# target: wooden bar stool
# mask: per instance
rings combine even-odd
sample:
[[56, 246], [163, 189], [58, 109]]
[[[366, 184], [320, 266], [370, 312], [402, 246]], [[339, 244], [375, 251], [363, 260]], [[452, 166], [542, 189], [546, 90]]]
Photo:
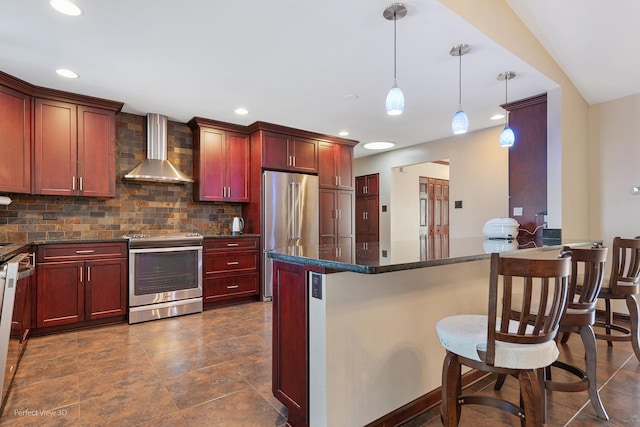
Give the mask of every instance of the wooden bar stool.
[[[556, 360], [545, 372], [545, 389], [564, 392], [579, 392], [587, 390], [592, 404], [598, 417], [605, 420], [609, 419], [599, 396], [596, 371], [597, 363], [597, 349], [593, 327], [595, 320], [597, 299], [602, 285], [607, 254], [607, 248], [602, 247], [582, 248], [564, 248], [563, 250], [571, 253], [571, 275], [570, 275], [566, 309], [561, 318], [559, 326], [559, 333], [563, 333], [562, 342], [566, 343], [570, 334], [574, 332], [580, 334], [585, 351], [586, 366], [584, 371], [577, 367]], [[560, 368], [578, 377], [580, 381], [566, 382], [552, 381], [551, 372], [551, 367]], [[493, 389], [500, 390], [505, 380], [505, 375], [500, 375]], [[520, 317], [519, 307], [515, 307], [512, 318]]]
[[[439, 339], [446, 351], [443, 367], [441, 416], [444, 426], [458, 426], [461, 413], [461, 405], [468, 404], [488, 405], [508, 412], [519, 417], [523, 426], [542, 426], [544, 422], [544, 399], [541, 385], [543, 376], [541, 369], [556, 361], [559, 353], [554, 339], [557, 334], [560, 318], [565, 308], [571, 262], [569, 258], [547, 259], [501, 258], [498, 254], [492, 253], [491, 260], [488, 315], [459, 315], [441, 319], [436, 326]], [[491, 396], [483, 395], [463, 395], [461, 387], [461, 365], [492, 373], [514, 375], [520, 380], [520, 405]], [[517, 299], [522, 309], [520, 319], [510, 319], [513, 302]], [[537, 315], [530, 311], [533, 299], [538, 301], [539, 311], [546, 315]]]
[[[614, 238], [612, 250], [612, 261], [610, 278], [603, 286], [597, 298], [604, 299], [605, 305], [605, 322], [595, 322], [596, 329], [605, 328], [605, 333], [595, 333], [596, 338], [606, 340], [611, 348], [613, 341], [630, 341], [636, 357], [640, 362], [640, 332], [638, 326], [638, 320], [640, 316], [639, 296], [640, 288], [640, 236], [633, 239]], [[629, 327], [614, 323], [612, 317], [611, 300], [625, 300], [629, 311], [630, 323]]]

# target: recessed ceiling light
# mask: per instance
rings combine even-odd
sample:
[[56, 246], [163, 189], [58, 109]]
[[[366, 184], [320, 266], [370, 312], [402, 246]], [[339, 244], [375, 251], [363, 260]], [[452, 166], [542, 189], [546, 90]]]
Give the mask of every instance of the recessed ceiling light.
[[338, 135], [341, 136], [348, 136], [349, 134], [349, 132], [347, 131], [340, 131]]
[[235, 113], [239, 115], [247, 115], [249, 111], [245, 108], [241, 107], [235, 109]]
[[374, 142], [364, 143], [363, 148], [371, 150], [381, 150], [391, 148], [395, 146], [396, 144], [392, 142], [384, 141], [377, 141], [379, 142]]
[[56, 72], [59, 75], [63, 77], [68, 78], [74, 79], [79, 77], [78, 74], [70, 70], [66, 69], [57, 69]]
[[57, 11], [66, 15], [73, 16], [78, 16], [82, 14], [82, 10], [76, 5], [72, 2], [68, 0], [51, 0], [50, 5]]
[[505, 116], [502, 114], [496, 114], [492, 116], [489, 118], [492, 120], [499, 120], [504, 119]]

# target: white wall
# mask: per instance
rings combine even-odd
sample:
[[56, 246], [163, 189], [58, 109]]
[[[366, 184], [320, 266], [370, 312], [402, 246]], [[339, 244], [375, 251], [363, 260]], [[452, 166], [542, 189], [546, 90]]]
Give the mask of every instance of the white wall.
[[416, 240], [419, 235], [420, 212], [419, 181], [419, 177], [426, 177], [449, 180], [450, 176], [448, 165], [433, 163], [420, 163], [415, 165], [405, 166], [392, 169], [391, 196], [391, 205], [400, 208], [394, 209], [390, 212], [390, 232], [395, 240]]
[[[508, 150], [500, 147], [498, 143], [501, 126], [495, 127], [388, 152], [359, 158], [354, 161], [355, 176], [380, 173], [380, 206], [387, 205], [388, 211], [380, 214], [380, 235], [381, 249], [389, 249], [392, 233], [392, 217], [407, 208], [403, 205], [395, 203], [392, 196], [393, 181], [393, 169], [402, 166], [445, 159], [450, 160], [450, 238], [473, 237], [482, 236], [482, 226], [488, 219], [499, 216], [508, 216]], [[462, 200], [463, 209], [452, 209], [454, 200]], [[412, 188], [406, 189], [400, 188], [395, 193], [418, 193]]]
[[590, 190], [590, 227], [593, 238], [602, 238], [609, 246], [615, 235], [628, 238], [640, 235], [640, 195], [631, 195], [631, 186], [640, 185], [640, 94], [631, 96], [591, 106], [589, 117], [590, 124], [589, 137], [590, 142], [589, 179], [588, 186]]

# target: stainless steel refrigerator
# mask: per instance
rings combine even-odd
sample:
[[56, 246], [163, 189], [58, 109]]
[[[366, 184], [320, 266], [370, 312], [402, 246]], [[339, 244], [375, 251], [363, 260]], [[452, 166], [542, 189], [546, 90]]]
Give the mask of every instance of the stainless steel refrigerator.
[[267, 257], [267, 252], [275, 249], [285, 251], [290, 254], [303, 256], [307, 253], [313, 253], [317, 251], [319, 240], [319, 202], [318, 177], [311, 175], [270, 171], [264, 171], [263, 176], [263, 267], [263, 300], [271, 300], [273, 294], [272, 271], [273, 260]]

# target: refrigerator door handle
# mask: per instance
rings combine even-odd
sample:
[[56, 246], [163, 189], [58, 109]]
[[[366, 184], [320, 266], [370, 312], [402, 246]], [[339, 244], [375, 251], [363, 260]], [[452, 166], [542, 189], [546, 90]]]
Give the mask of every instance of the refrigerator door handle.
[[299, 229], [302, 219], [302, 212], [301, 189], [301, 185], [298, 181], [293, 184], [295, 198], [293, 208], [294, 209], [293, 214], [294, 232], [293, 237], [295, 241], [296, 246], [301, 238]]
[[295, 203], [295, 183], [291, 182], [289, 185], [288, 211], [289, 221], [289, 229], [287, 237], [290, 245], [295, 236], [295, 213], [294, 209]]

